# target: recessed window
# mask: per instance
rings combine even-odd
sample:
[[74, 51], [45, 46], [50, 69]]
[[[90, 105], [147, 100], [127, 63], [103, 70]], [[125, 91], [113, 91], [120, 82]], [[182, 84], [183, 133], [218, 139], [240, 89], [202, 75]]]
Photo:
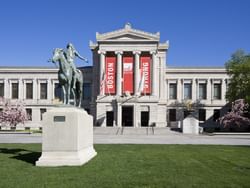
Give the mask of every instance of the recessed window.
[[10, 84], [12, 85], [12, 99], [18, 99], [18, 94], [19, 92], [18, 87], [18, 83], [14, 83]]
[[171, 122], [172, 121], [176, 121], [176, 109], [169, 109], [169, 121]]
[[43, 112], [44, 114], [47, 110], [45, 108], [41, 108], [40, 111], [40, 119], [42, 122], [42, 118]]
[[33, 99], [33, 83], [26, 83], [26, 99]]
[[47, 83], [40, 83], [40, 99], [47, 99]]
[[59, 84], [60, 83], [55, 83], [54, 88], [54, 98], [57, 99], [62, 100], [63, 98], [63, 93], [62, 89]]
[[169, 86], [169, 98], [172, 99], [177, 99], [177, 84], [175, 83], [170, 83]]
[[189, 83], [184, 83], [184, 99], [192, 99], [192, 85]]
[[214, 99], [220, 100], [221, 98], [221, 84], [214, 84]]
[[206, 121], [206, 110], [204, 109], [199, 109], [199, 121]]
[[0, 97], [4, 97], [4, 83], [0, 83]]
[[29, 121], [32, 121], [32, 109], [31, 108], [27, 108], [26, 111], [28, 118]]
[[203, 100], [207, 98], [207, 87], [205, 83], [201, 83], [200, 85], [199, 83], [199, 99], [203, 99]]

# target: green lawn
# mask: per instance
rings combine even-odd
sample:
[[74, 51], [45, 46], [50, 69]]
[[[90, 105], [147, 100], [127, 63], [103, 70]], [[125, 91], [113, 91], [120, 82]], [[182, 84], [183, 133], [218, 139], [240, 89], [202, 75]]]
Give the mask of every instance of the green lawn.
[[98, 154], [95, 158], [85, 165], [80, 167], [57, 167], [51, 168], [34, 166], [35, 161], [40, 157], [41, 144], [0, 144], [0, 187], [6, 188], [13, 187], [70, 187], [68, 188], [80, 187], [84, 188], [91, 187], [95, 188], [100, 187], [104, 188], [121, 187], [127, 188], [132, 187], [153, 187], [157, 188], [166, 187], [220, 187], [250, 187], [250, 147], [238, 146], [217, 146], [185, 145], [95, 145]]

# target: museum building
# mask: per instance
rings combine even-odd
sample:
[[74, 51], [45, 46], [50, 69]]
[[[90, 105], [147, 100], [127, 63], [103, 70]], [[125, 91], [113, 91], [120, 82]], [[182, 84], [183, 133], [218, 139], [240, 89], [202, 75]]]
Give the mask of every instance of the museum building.
[[[216, 120], [229, 109], [226, 105], [225, 95], [229, 78], [224, 67], [167, 67], [166, 58], [169, 46], [168, 41], [164, 43], [160, 42], [160, 33], [150, 33], [132, 28], [131, 24], [126, 24], [122, 29], [101, 34], [96, 32], [96, 41], [89, 44], [93, 55], [93, 66], [79, 68], [83, 73], [83, 80], [84, 78], [82, 105], [84, 109], [94, 117], [94, 126], [111, 127], [115, 126], [120, 127], [141, 127], [145, 126], [166, 127], [180, 127], [181, 122], [187, 116], [187, 106], [192, 103], [192, 109], [197, 112], [197, 116], [201, 126], [218, 126]], [[27, 111], [31, 116], [30, 120], [25, 126], [34, 127], [41, 127], [42, 114], [50, 108], [59, 103], [59, 99], [62, 98], [62, 92], [58, 84], [57, 75], [58, 69], [46, 67], [0, 67], [0, 97], [7, 98], [13, 100], [19, 99], [25, 101]]]

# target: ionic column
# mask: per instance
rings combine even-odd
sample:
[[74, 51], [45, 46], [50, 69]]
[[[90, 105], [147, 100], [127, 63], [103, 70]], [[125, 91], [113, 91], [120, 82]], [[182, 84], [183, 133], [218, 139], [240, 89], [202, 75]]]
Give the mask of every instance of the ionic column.
[[47, 92], [47, 100], [52, 101], [52, 88], [51, 79], [48, 79], [47, 82], [47, 89], [48, 87]]
[[4, 97], [5, 99], [9, 99], [10, 98], [9, 91], [9, 87], [10, 89], [9, 83], [7, 79], [5, 79], [4, 82]]
[[152, 90], [152, 95], [155, 96], [156, 96], [156, 87], [158, 87], [157, 79], [156, 75], [157, 77], [156, 71], [157, 73], [156, 58], [156, 51], [151, 51], [150, 54], [152, 54], [152, 80], [151, 84]]
[[199, 79], [196, 79], [196, 96], [195, 100], [200, 100], [199, 95]]
[[100, 51], [99, 49], [98, 54], [100, 54], [100, 63], [99, 68], [100, 66], [100, 73], [99, 77], [100, 76], [99, 80], [99, 84], [100, 88], [99, 95], [104, 95], [104, 89], [105, 87], [103, 86], [101, 91], [101, 84], [104, 76], [105, 66], [105, 56], [106, 52], [104, 51]]
[[226, 83], [226, 79], [222, 79], [221, 84], [222, 82], [221, 87], [221, 98], [222, 100], [226, 100], [226, 96], [225, 98], [226, 92], [226, 86], [227, 88]]
[[194, 102], [196, 100], [197, 94], [196, 88], [197, 89], [196, 83], [196, 79], [194, 77], [192, 80], [192, 95], [191, 93], [192, 97], [191, 95], [192, 98], [191, 98]]
[[207, 81], [207, 100], [210, 101], [212, 100], [212, 83], [211, 85], [212, 80], [209, 78]]
[[24, 80], [20, 79], [18, 81], [18, 99], [22, 100], [23, 98], [24, 100], [24, 92], [23, 94], [24, 90], [24, 86], [23, 88], [24, 84], [23, 86], [23, 81]]
[[38, 92], [37, 79], [33, 79], [33, 100], [37, 100], [38, 98]]
[[177, 82], [177, 100], [181, 102], [183, 98], [183, 92], [182, 94], [183, 90], [182, 87], [183, 89], [183, 84], [182, 86], [183, 82], [182, 79], [178, 79]]
[[[166, 91], [166, 99], [169, 100], [170, 100], [170, 94], [169, 90], [170, 88], [169, 83], [169, 79], [165, 79], [167, 80], [164, 80], [167, 88]], [[176, 85], [176, 87], [177, 87], [177, 86]]]
[[116, 94], [117, 96], [121, 96], [122, 94], [122, 56], [123, 52], [121, 51], [116, 51], [115, 53], [117, 56], [117, 71], [116, 86]]
[[135, 67], [134, 72], [135, 70], [134, 86], [135, 86], [134, 89], [134, 94], [136, 94], [139, 90], [140, 74], [140, 56], [141, 52], [139, 51], [133, 51], [133, 53], [135, 56]]

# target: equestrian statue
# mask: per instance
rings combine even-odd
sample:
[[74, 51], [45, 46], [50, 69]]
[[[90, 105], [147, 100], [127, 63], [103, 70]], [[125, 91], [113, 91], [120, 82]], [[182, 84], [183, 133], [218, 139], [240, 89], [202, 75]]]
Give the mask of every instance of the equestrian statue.
[[60, 87], [62, 88], [64, 97], [63, 98], [63, 104], [65, 105], [69, 105], [70, 99], [70, 94], [72, 93], [74, 101], [74, 105], [80, 107], [81, 107], [82, 92], [83, 84], [83, 79], [82, 72], [78, 69], [76, 67], [74, 61], [75, 57], [77, 57], [82, 60], [83, 60], [88, 63], [88, 60], [80, 55], [76, 50], [73, 45], [72, 43], [68, 43], [68, 44], [65, 50], [61, 48], [58, 48], [54, 49], [52, 59], [48, 61], [54, 63], [58, 62], [59, 64], [58, 78]]

